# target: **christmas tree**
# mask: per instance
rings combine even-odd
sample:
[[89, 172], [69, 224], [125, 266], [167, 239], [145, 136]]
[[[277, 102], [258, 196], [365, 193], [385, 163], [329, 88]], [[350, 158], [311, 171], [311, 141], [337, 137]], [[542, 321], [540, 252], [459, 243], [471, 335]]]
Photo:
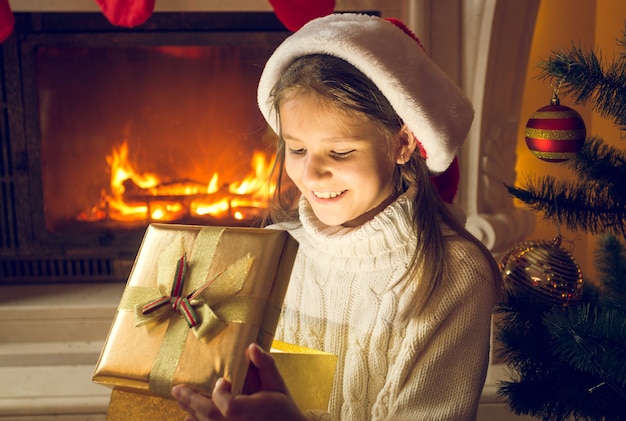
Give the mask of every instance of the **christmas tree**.
[[[558, 244], [529, 243], [515, 249], [504, 258], [501, 267], [507, 290], [506, 298], [497, 310], [501, 316], [497, 338], [502, 343], [501, 355], [511, 368], [511, 379], [499, 384], [499, 392], [514, 413], [529, 415], [545, 420], [626, 420], [626, 152], [606, 144], [599, 136], [588, 137], [579, 152], [562, 164], [573, 171], [576, 179], [562, 180], [549, 176], [527, 180], [520, 186], [507, 186], [509, 193], [559, 227], [564, 226], [574, 231], [591, 233], [599, 238], [594, 261], [599, 279], [583, 279], [581, 295], [568, 294], [552, 295], [533, 287], [542, 282], [555, 287], [554, 259]], [[590, 103], [595, 111], [618, 126], [621, 133], [626, 133], [626, 26], [618, 45], [623, 51], [615, 61], [604, 65], [599, 52], [586, 52], [573, 44], [569, 49], [554, 52], [540, 64], [542, 78], [556, 81], [561, 92], [574, 100], [576, 104]], [[521, 253], [526, 250], [544, 252], [545, 259], [525, 260]], [[525, 284], [511, 274], [523, 264], [521, 271], [529, 282]], [[545, 279], [531, 278], [528, 274], [534, 270], [535, 274], [545, 274]]]

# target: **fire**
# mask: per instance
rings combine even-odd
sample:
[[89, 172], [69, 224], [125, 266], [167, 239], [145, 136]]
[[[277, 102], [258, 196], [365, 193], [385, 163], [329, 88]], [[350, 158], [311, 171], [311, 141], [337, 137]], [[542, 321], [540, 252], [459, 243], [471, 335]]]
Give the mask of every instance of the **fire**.
[[125, 141], [118, 149], [114, 147], [112, 156], [106, 156], [106, 161], [111, 169], [111, 187], [112, 193], [116, 196], [120, 196], [124, 194], [125, 189], [124, 182], [130, 179], [138, 186], [145, 189], [158, 185], [159, 179], [156, 175], [147, 173], [139, 175], [128, 161], [128, 145]]
[[255, 152], [251, 161], [251, 172], [241, 180], [225, 185], [221, 181], [218, 173], [213, 173], [207, 183], [184, 180], [164, 183], [161, 177], [155, 174], [138, 172], [129, 160], [129, 144], [125, 141], [118, 147], [114, 147], [110, 156], [105, 157], [110, 170], [110, 188], [101, 192], [100, 203], [81, 213], [77, 219], [84, 221], [99, 221], [108, 220], [124, 222], [147, 221], [175, 221], [209, 216], [222, 219], [243, 220], [256, 216], [267, 204], [268, 197], [272, 194], [275, 187], [269, 184], [269, 175], [274, 162], [274, 157], [269, 158], [261, 152]]

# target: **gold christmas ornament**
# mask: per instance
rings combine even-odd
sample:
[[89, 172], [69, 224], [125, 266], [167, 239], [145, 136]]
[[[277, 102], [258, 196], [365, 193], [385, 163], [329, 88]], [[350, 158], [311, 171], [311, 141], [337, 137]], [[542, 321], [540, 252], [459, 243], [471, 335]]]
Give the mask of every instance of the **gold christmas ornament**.
[[545, 300], [563, 305], [574, 304], [580, 301], [582, 297], [583, 278], [579, 265], [568, 251], [560, 247], [562, 236], [558, 235], [551, 241], [526, 241], [515, 246], [504, 255], [499, 266], [506, 288], [522, 287], [539, 297]]

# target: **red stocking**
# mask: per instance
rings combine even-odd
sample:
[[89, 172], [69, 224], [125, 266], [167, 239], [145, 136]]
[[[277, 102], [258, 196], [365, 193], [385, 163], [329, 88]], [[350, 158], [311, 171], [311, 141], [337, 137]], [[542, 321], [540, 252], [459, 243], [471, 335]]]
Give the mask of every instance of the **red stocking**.
[[274, 9], [277, 17], [285, 27], [291, 31], [296, 31], [309, 21], [313, 19], [331, 14], [334, 10], [335, 4], [335, 0], [268, 0]]
[[14, 16], [11, 10], [8, 0], [0, 0], [0, 43], [4, 41], [12, 33], [14, 26]]
[[155, 0], [95, 0], [110, 23], [117, 26], [132, 27], [143, 24], [152, 15], [154, 8]]

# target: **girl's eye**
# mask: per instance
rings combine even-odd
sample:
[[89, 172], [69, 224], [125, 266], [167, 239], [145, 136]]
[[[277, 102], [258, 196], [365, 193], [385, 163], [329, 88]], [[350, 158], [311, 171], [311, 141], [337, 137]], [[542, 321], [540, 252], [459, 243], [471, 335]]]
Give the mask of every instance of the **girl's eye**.
[[297, 155], [302, 155], [307, 152], [305, 148], [294, 149], [292, 148], [288, 148], [290, 154]]
[[335, 151], [331, 151], [331, 154], [333, 157], [341, 159], [346, 158], [351, 155], [354, 151], [355, 150], [349, 150], [351, 151], [341, 152]]

